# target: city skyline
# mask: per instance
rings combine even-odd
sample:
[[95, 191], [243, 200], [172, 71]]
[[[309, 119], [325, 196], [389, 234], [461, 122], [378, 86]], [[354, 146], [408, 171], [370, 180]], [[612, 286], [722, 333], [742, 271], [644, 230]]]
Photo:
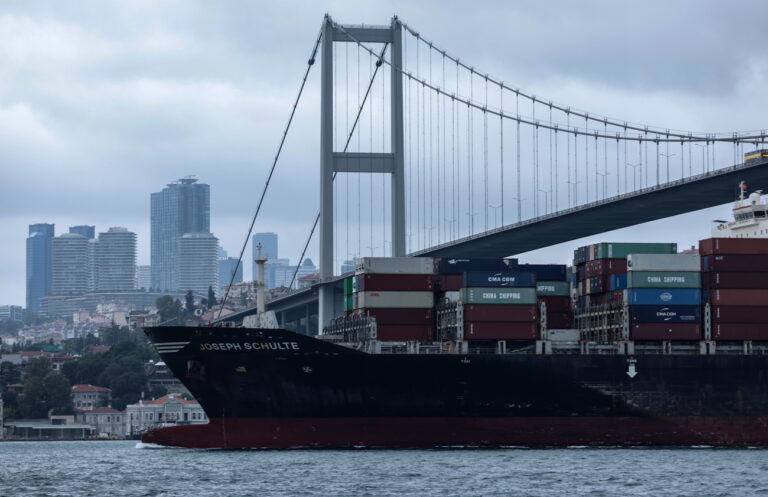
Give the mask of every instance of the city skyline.
[[[6, 234], [0, 245], [8, 263], [0, 267], [0, 303], [25, 305], [25, 241], [29, 224], [45, 222], [60, 225], [129, 226], [139, 237], [137, 264], [149, 264], [150, 213], [146, 196], [168, 181], [193, 173], [205, 179], [215, 193], [211, 200], [212, 224], [221, 244], [238, 253], [282, 131], [277, 124], [285, 122], [321, 18], [327, 10], [340, 22], [382, 24], [396, 14], [463, 58], [471, 58], [484, 71], [550, 99], [635, 122], [706, 131], [762, 128], [768, 75], [762, 30], [752, 25], [768, 11], [768, 5], [737, 2], [742, 8], [703, 2], [697, 10], [651, 1], [641, 13], [629, 17], [620, 5], [605, 6], [597, 19], [588, 10], [565, 2], [542, 5], [493, 5], [498, 14], [489, 17], [487, 6], [461, 15], [431, 3], [392, 2], [381, 5], [304, 5], [297, 13], [290, 28], [281, 23], [285, 6], [277, 3], [244, 6], [238, 12], [193, 2], [184, 7], [146, 4], [137, 5], [128, 14], [118, 5], [101, 6], [98, 26], [87, 10], [47, 3], [48, 9], [22, 2], [9, 2], [3, 24], [14, 41], [0, 57], [7, 76], [0, 88], [0, 133], [6, 177], [0, 188], [0, 230]], [[255, 230], [280, 233], [283, 255], [297, 261], [317, 210], [318, 77], [313, 73], [278, 168]], [[528, 255], [532, 262], [566, 262], [572, 247], [593, 241], [643, 238], [689, 245], [709, 234], [709, 220], [730, 216], [729, 205], [580, 241]], [[354, 255], [386, 247], [381, 239], [340, 248], [335, 266]], [[287, 40], [276, 51], [253, 50], [271, 43], [277, 37]], [[642, 45], [633, 42], [646, 37], [650, 24], [656, 26], [653, 39]], [[483, 26], [482, 41], [471, 35], [469, 27]], [[249, 29], [239, 29], [243, 18], [254, 19]], [[318, 260], [314, 242], [306, 256]], [[250, 258], [245, 257], [245, 274], [252, 274]], [[557, 40], [551, 36], [552, 29], [563, 33]], [[587, 35], [575, 36], [574, 25]], [[564, 51], [561, 39], [572, 40]], [[680, 26], [698, 26], [682, 33]], [[356, 218], [344, 223], [356, 228]]]

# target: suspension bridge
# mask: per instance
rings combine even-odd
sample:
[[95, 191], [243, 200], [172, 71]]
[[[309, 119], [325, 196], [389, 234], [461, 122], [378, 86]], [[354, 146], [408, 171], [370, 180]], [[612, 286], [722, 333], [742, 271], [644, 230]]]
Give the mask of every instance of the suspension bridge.
[[[768, 189], [768, 165], [744, 165], [743, 153], [765, 147], [766, 130], [715, 132], [693, 132], [635, 123], [603, 116], [549, 100], [480, 70], [426, 37], [395, 16], [386, 26], [343, 25], [326, 16], [310, 55], [302, 83], [250, 227], [255, 225], [311, 69], [320, 56], [320, 209], [310, 227], [302, 258], [318, 230], [321, 282], [314, 287], [273, 300], [267, 307], [277, 311], [281, 325], [309, 333], [326, 323], [343, 309], [339, 272], [343, 262], [365, 256], [437, 256], [504, 257], [595, 234], [730, 202], [734, 198], [732, 186], [745, 179], [751, 187]], [[233, 321], [254, 311], [248, 310], [224, 318]]]

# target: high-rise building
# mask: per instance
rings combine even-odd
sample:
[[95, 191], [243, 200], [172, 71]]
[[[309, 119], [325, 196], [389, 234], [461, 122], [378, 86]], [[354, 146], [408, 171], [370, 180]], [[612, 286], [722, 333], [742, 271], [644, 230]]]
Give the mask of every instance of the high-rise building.
[[52, 240], [54, 236], [54, 224], [38, 223], [29, 226], [29, 236], [26, 241], [26, 308], [33, 312], [39, 312], [41, 298], [50, 294], [52, 278], [51, 261], [51, 254]]
[[80, 225], [78, 226], [74, 226], [69, 228], [69, 233], [78, 234], [83, 236], [88, 239], [95, 239], [95, 226]]
[[[303, 277], [316, 273], [319, 270], [314, 265], [311, 259], [306, 258], [300, 266], [282, 265], [275, 265], [271, 268], [274, 275], [274, 288], [283, 287], [298, 288], [298, 280]], [[264, 270], [270, 267], [267, 265]]]
[[151, 287], [151, 266], [147, 265], [136, 265], [136, 289], [148, 291]]
[[173, 290], [181, 288], [180, 283], [176, 281], [176, 277], [180, 272], [177, 266], [177, 259], [179, 252], [177, 247], [180, 239], [185, 233], [210, 233], [210, 188], [208, 184], [197, 183], [197, 179], [188, 176], [168, 185], [163, 190], [151, 195], [151, 251], [152, 287], [161, 290]]
[[[218, 259], [218, 275], [219, 287], [230, 285], [230, 280], [234, 284], [241, 283], [243, 279], [243, 268], [242, 264], [238, 264], [238, 259], [233, 257], [227, 257]], [[234, 273], [234, 280], [231, 279]]]
[[135, 287], [136, 255], [136, 234], [123, 227], [111, 227], [107, 232], [99, 233], [98, 242], [96, 246], [95, 270], [96, 292], [133, 291]]
[[341, 270], [341, 274], [343, 274], [356, 271], [355, 270], [355, 264], [354, 260], [344, 260], [341, 265], [340, 270]]
[[[267, 257], [267, 263], [278, 260], [278, 234], [271, 232], [265, 232], [261, 233], [257, 233], [252, 236], [252, 260], [255, 260], [259, 255], [259, 246], [261, 250], [261, 255]], [[256, 264], [253, 264], [253, 271], [252, 273], [254, 282], [257, 278], [257, 268]]]
[[177, 272], [175, 278], [179, 290], [184, 291], [191, 290], [206, 296], [209, 287], [216, 289], [218, 285], [218, 266], [217, 262], [218, 240], [215, 236], [209, 233], [185, 233], [179, 239], [177, 245]]
[[0, 305], [0, 322], [4, 321], [8, 321], [21, 322], [23, 319], [23, 310], [21, 306], [13, 305]]
[[52, 279], [50, 296], [82, 295], [88, 291], [89, 273], [88, 259], [89, 239], [81, 235], [72, 233], [66, 233], [52, 239], [51, 258]]

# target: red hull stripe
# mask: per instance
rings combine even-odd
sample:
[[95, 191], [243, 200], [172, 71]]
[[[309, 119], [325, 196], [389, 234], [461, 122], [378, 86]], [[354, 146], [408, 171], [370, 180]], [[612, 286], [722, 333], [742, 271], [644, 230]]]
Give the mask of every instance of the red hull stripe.
[[410, 447], [466, 446], [687, 446], [698, 445], [727, 446], [768, 446], [768, 417], [682, 417], [670, 418], [636, 417], [594, 417], [542, 418], [242, 418], [214, 419], [207, 425], [189, 425], [158, 429], [143, 435], [142, 442], [193, 448], [280, 448], [313, 447], [322, 448], [367, 447], [405, 448]]

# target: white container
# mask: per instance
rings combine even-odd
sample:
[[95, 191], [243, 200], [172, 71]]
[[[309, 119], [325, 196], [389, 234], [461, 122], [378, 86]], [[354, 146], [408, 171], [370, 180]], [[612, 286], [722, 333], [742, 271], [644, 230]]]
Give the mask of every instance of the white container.
[[417, 291], [367, 291], [355, 293], [355, 308], [432, 308], [434, 305], [434, 294], [431, 292]]
[[553, 341], [564, 342], [578, 342], [580, 339], [580, 333], [578, 329], [550, 329], [546, 331], [548, 332], [549, 340]]
[[628, 271], [660, 271], [681, 272], [690, 271], [697, 272], [701, 270], [700, 256], [697, 254], [629, 254], [627, 257], [627, 265]]
[[421, 274], [425, 275], [434, 274], [434, 262], [433, 258], [427, 257], [392, 257], [388, 258], [380, 257], [366, 257], [356, 259], [355, 270], [356, 274]]

